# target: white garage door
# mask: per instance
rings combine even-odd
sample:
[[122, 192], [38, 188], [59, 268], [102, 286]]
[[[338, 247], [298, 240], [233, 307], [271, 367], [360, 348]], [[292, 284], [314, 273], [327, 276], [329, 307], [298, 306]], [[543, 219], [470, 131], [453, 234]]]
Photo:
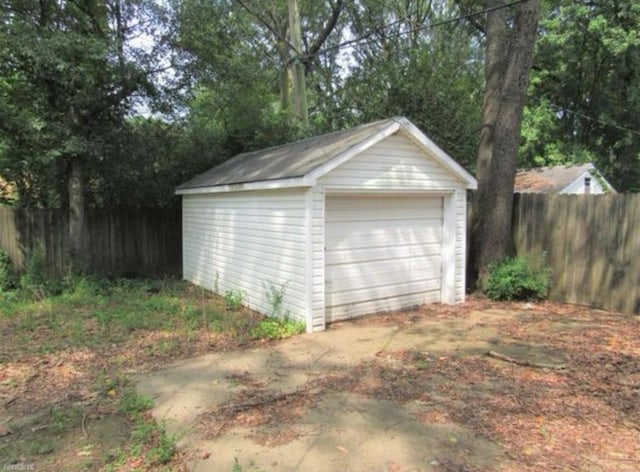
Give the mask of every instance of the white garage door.
[[326, 321], [329, 322], [371, 313], [398, 309], [424, 303], [440, 301], [442, 234], [442, 198], [422, 196], [344, 196], [327, 196], [326, 202], [325, 267], [326, 299]]

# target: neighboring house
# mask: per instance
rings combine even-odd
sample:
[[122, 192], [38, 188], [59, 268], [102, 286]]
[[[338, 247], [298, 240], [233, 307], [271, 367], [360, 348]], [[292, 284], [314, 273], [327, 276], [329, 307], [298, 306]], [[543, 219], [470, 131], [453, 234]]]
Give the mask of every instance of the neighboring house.
[[616, 191], [599, 172], [592, 163], [588, 164], [534, 168], [526, 170], [519, 170], [516, 175], [514, 193], [547, 193], [570, 194], [591, 194], [616, 193]]
[[372, 123], [260, 151], [241, 154], [178, 187], [175, 192], [182, 196], [183, 220], [183, 270], [185, 279], [221, 294], [234, 290], [242, 291], [246, 306], [269, 315], [276, 305], [268, 292], [284, 290], [282, 313], [305, 322], [308, 331], [323, 330], [326, 323], [376, 312], [394, 310], [432, 302], [452, 303], [464, 301], [465, 295], [466, 190], [476, 188], [476, 180], [405, 118], [400, 117]]

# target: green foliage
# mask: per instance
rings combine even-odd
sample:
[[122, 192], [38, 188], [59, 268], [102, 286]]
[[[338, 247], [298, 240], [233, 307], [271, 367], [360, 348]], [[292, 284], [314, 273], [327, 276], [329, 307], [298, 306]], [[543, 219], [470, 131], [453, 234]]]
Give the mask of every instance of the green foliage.
[[265, 295], [270, 307], [270, 316], [275, 317], [287, 317], [288, 313], [283, 313], [283, 304], [289, 281], [276, 285], [270, 282], [263, 285], [265, 290]]
[[549, 269], [541, 264], [534, 264], [531, 260], [521, 257], [508, 258], [494, 264], [489, 269], [489, 274], [482, 289], [488, 297], [494, 300], [542, 300], [548, 296], [551, 281]]
[[305, 323], [297, 320], [292, 320], [287, 317], [283, 318], [270, 318], [270, 317], [259, 322], [259, 324], [250, 330], [250, 337], [253, 339], [284, 339], [301, 333], [305, 331]]
[[49, 430], [55, 434], [61, 434], [66, 432], [74, 426], [79, 425], [82, 417], [82, 413], [79, 409], [68, 407], [63, 408], [61, 407], [53, 406], [50, 410]]
[[242, 307], [244, 300], [244, 291], [237, 289], [232, 289], [234, 290], [229, 290], [225, 292], [224, 296], [224, 300], [226, 309], [233, 311], [237, 311]]
[[49, 277], [46, 271], [46, 261], [44, 252], [42, 248], [38, 247], [31, 251], [27, 260], [25, 271], [20, 278], [20, 287], [37, 299], [43, 299], [50, 295], [59, 293], [62, 289], [62, 285], [59, 280], [53, 279]]
[[134, 456], [142, 456], [145, 449], [144, 457], [148, 465], [155, 466], [170, 462], [176, 451], [177, 436], [168, 434], [164, 423], [158, 423], [151, 416], [143, 414], [153, 407], [153, 402], [151, 398], [138, 395], [133, 388], [129, 386], [125, 389], [118, 406], [120, 412], [134, 419], [135, 425], [131, 435], [131, 445], [127, 455]]
[[153, 400], [149, 397], [139, 395], [132, 386], [126, 386], [123, 391], [118, 405], [118, 409], [120, 412], [129, 416], [135, 417], [146, 411], [147, 411], [153, 407]]
[[167, 433], [165, 425], [163, 424], [158, 425], [156, 442], [149, 450], [145, 456], [151, 465], [167, 464], [171, 461], [176, 451], [177, 436], [171, 435]]
[[8, 254], [0, 250], [0, 293], [8, 291], [16, 288], [17, 282], [17, 277], [15, 272], [13, 266], [12, 262]]
[[99, 164], [117, 155], [127, 111], [132, 109], [135, 100], [155, 93], [149, 74], [160, 51], [149, 52], [130, 42], [144, 33], [152, 35], [151, 22], [156, 30], [161, 29], [160, 7], [144, 0], [113, 5], [101, 0], [86, 5], [73, 2], [50, 2], [40, 9], [34, 0], [9, 0], [3, 3], [0, 25], [0, 155], [0, 174], [16, 188], [18, 205], [38, 207], [65, 207], [70, 161], [83, 162], [89, 175], [94, 164]]
[[624, 191], [636, 191], [640, 189], [640, 136], [637, 132], [640, 126], [640, 116], [635, 112], [640, 106], [640, 89], [636, 85], [640, 70], [640, 38], [637, 33], [637, 26], [640, 21], [640, 8], [637, 2], [578, 2], [571, 0], [546, 0], [544, 4], [547, 12], [541, 15], [540, 36], [537, 43], [530, 88], [530, 99], [525, 112], [523, 127], [522, 165], [526, 166], [593, 161], [617, 190]]

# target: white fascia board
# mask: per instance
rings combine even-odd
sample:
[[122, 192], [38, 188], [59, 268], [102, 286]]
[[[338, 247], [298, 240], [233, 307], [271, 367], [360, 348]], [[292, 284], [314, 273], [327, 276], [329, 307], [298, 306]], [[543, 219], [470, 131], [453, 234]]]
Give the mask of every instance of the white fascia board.
[[305, 180], [309, 186], [315, 185], [317, 179], [325, 175], [355, 156], [363, 152], [370, 147], [396, 132], [403, 126], [406, 120], [402, 119], [391, 124], [369, 137], [360, 142], [334, 157], [324, 164], [311, 171], [305, 176]]
[[604, 190], [614, 194], [618, 192], [606, 179], [596, 167], [592, 165], [592, 167], [586, 172], [598, 180], [599, 184], [604, 184]]
[[291, 188], [296, 187], [308, 187], [307, 179], [303, 178], [291, 178], [285, 179], [253, 182], [214, 186], [183, 189], [174, 191], [176, 195], [182, 195], [205, 194], [244, 191], [249, 191], [273, 189]]
[[455, 175], [464, 182], [469, 190], [473, 190], [477, 189], [477, 182], [475, 178], [431, 140], [417, 127], [407, 120], [403, 127], [403, 131], [421, 147], [435, 157], [438, 162], [448, 169]]

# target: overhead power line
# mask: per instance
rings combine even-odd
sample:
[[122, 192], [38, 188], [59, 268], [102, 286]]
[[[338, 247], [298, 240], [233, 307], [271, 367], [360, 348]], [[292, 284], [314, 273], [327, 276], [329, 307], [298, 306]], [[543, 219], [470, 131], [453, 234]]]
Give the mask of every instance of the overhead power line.
[[577, 111], [551, 103], [547, 101], [548, 105], [555, 110], [559, 112], [565, 112], [579, 117], [586, 120], [605, 126], [611, 127], [616, 129], [634, 134], [640, 136], [640, 131], [625, 127], [616, 123], [605, 121], [599, 118], [593, 117]]
[[[495, 11], [507, 8], [530, 1], [531, 0], [516, 0], [507, 4], [497, 6], [443, 20], [418, 27], [390, 34], [386, 37], [398, 37], [415, 32], [427, 30], [437, 27], [459, 22], [463, 20], [486, 14]], [[377, 29], [361, 36], [341, 43], [336, 45], [324, 48], [317, 52], [316, 55], [322, 55], [357, 44], [367, 44], [377, 41], [371, 37], [380, 31]], [[388, 27], [396, 24], [399, 22], [394, 22], [383, 26]]]

